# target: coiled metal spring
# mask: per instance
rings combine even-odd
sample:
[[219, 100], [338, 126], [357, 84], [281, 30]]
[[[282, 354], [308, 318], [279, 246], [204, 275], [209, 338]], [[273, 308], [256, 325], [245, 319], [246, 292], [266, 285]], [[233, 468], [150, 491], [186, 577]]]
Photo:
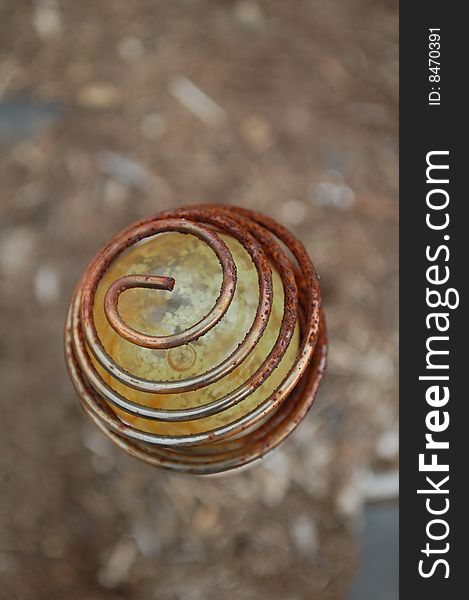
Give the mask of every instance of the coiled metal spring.
[[[73, 295], [65, 330], [65, 347], [68, 370], [83, 407], [95, 423], [112, 441], [132, 455], [158, 467], [197, 474], [209, 474], [224, 471], [250, 463], [278, 445], [301, 421], [312, 404], [324, 372], [326, 360], [326, 335], [318, 276], [302, 244], [286, 229], [271, 219], [249, 210], [223, 205], [199, 205], [160, 213], [133, 224], [116, 236], [99, 252], [86, 269]], [[135, 330], [120, 317], [118, 304], [120, 293], [133, 288], [146, 288], [172, 291], [175, 280], [165, 276], [133, 274], [123, 276], [110, 285], [105, 295], [104, 312], [108, 323], [119, 336], [140, 347], [152, 349], [168, 349], [180, 347], [198, 339], [220, 322], [232, 302], [237, 282], [237, 270], [231, 252], [218, 233], [226, 234], [236, 239], [247, 251], [257, 271], [259, 300], [254, 320], [240, 345], [225, 359], [205, 372], [177, 381], [157, 381], [136, 376], [122, 368], [107, 352], [98, 336], [93, 316], [93, 308], [98, 285], [111, 264], [124, 251], [140, 241], [164, 232], [179, 232], [193, 235], [209, 245], [221, 264], [223, 276], [220, 293], [211, 311], [197, 323], [184, 331], [165, 336], [155, 336]], [[154, 394], [179, 394], [200, 389], [225, 377], [244, 361], [253, 350], [265, 331], [272, 310], [273, 290], [270, 263], [277, 269], [284, 287], [284, 311], [276, 342], [262, 364], [243, 384], [224, 396], [206, 404], [171, 410], [146, 406], [130, 400], [107, 384], [95, 368], [91, 356], [114, 378], [129, 388]], [[279, 386], [255, 407], [233, 421], [207, 431], [182, 435], [156, 434], [133, 427], [117, 414], [112, 407], [141, 418], [163, 422], [192, 421], [217, 414], [240, 403], [262, 385], [276, 368], [287, 350], [297, 322], [300, 326], [300, 347], [293, 365]]]

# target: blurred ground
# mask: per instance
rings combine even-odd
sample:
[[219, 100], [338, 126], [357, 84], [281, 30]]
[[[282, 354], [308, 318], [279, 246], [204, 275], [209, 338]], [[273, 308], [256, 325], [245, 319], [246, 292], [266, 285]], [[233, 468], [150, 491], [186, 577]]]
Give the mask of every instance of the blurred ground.
[[[359, 544], [355, 537], [364, 501], [389, 498], [396, 494], [397, 434], [397, 5], [389, 0], [208, 1], [202, 0], [88, 2], [0, 0], [0, 276], [0, 372], [1, 384], [0, 467], [0, 597], [20, 600], [65, 599], [252, 600], [343, 600], [359, 563]], [[286, 224], [304, 241], [321, 275], [331, 342], [328, 376], [313, 411], [283, 447], [248, 471], [221, 478], [193, 479], [157, 472], [113, 449], [83, 416], [66, 375], [62, 354], [62, 327], [71, 290], [92, 254], [117, 230], [143, 215], [180, 204], [217, 201], [257, 208]]]

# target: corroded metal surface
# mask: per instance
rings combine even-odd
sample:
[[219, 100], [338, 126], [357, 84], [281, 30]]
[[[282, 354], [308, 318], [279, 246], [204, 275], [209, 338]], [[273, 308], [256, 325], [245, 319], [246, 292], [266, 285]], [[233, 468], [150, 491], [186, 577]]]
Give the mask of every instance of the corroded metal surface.
[[[249, 210], [221, 205], [199, 205], [156, 214], [133, 224], [112, 239], [98, 254], [86, 269], [73, 295], [65, 331], [65, 345], [67, 366], [83, 407], [99, 428], [114, 442], [132, 455], [158, 467], [196, 474], [209, 474], [228, 470], [254, 461], [276, 446], [292, 432], [311, 407], [324, 372], [326, 360], [326, 332], [318, 276], [302, 244], [287, 230], [269, 218]], [[202, 337], [223, 318], [233, 298], [237, 281], [236, 267], [229, 249], [217, 233], [228, 234], [240, 242], [249, 255], [258, 273], [259, 301], [253, 323], [240, 345], [224, 360], [204, 373], [174, 381], [157, 381], [138, 377], [126, 371], [109, 356], [99, 340], [93, 318], [93, 305], [98, 284], [111, 263], [125, 250], [144, 238], [171, 231], [194, 235], [209, 245], [216, 255], [222, 268], [223, 278], [219, 296], [212, 310], [197, 323], [186, 330], [167, 336], [152, 336], [134, 329], [122, 320], [118, 307], [119, 295], [126, 290], [139, 287], [170, 292], [176, 283], [169, 276], [130, 274], [120, 278], [110, 286], [105, 296], [104, 311], [110, 325], [123, 339], [142, 347], [156, 349], [175, 348]], [[203, 388], [229, 374], [247, 358], [263, 335], [272, 310], [273, 290], [270, 263], [279, 272], [284, 288], [284, 312], [277, 340], [261, 366], [238, 388], [208, 404], [182, 409], [165, 410], [137, 404], [116, 391], [104, 381], [96, 369], [90, 355], [115, 379], [132, 389], [156, 394], [182, 393]], [[213, 415], [236, 405], [259, 388], [279, 364], [292, 338], [297, 320], [300, 324], [301, 342], [295, 362], [279, 386], [255, 408], [233, 421], [207, 431], [183, 435], [163, 435], [140, 430], [126, 423], [111, 407], [115, 406], [129, 414], [150, 420], [174, 422], [190, 421]], [[288, 248], [294, 261], [283, 249], [279, 241]]]

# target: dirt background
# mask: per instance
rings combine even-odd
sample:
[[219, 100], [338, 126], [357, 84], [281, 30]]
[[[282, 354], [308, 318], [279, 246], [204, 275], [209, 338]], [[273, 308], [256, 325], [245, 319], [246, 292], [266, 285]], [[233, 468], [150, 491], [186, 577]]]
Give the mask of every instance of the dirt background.
[[[397, 456], [397, 2], [383, 0], [211, 1], [207, 0], [57, 1], [0, 0], [0, 384], [0, 597], [10, 600], [96, 600], [101, 599], [232, 600], [343, 600], [360, 562], [358, 531], [365, 503], [394, 497]], [[111, 235], [137, 218], [165, 208], [196, 202], [227, 202], [261, 210], [287, 225], [306, 245], [321, 275], [331, 343], [327, 379], [308, 418], [281, 448], [246, 472], [213, 479], [187, 478], [153, 470], [111, 447], [82, 414], [65, 370], [62, 354], [62, 328], [71, 291], [86, 263]]]

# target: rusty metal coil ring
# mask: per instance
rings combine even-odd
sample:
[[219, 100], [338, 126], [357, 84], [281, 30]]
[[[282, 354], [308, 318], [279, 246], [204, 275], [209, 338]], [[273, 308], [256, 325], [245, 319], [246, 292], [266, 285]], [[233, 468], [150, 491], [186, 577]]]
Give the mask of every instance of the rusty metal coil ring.
[[[311, 406], [324, 372], [326, 359], [326, 335], [318, 277], [304, 247], [290, 232], [271, 219], [249, 210], [222, 205], [199, 205], [160, 213], [133, 224], [112, 239], [87, 267], [73, 295], [65, 330], [65, 348], [68, 370], [83, 407], [100, 429], [114, 442], [132, 455], [158, 467], [197, 474], [209, 474], [228, 470], [252, 462], [280, 443], [298, 424]], [[120, 278], [108, 288], [103, 309], [110, 325], [122, 338], [141, 347], [155, 349], [175, 348], [201, 337], [222, 319], [234, 296], [237, 280], [237, 273], [231, 252], [217, 233], [229, 234], [246, 249], [257, 271], [259, 290], [259, 300], [254, 320], [243, 340], [230, 356], [204, 373], [174, 381], [157, 381], [140, 378], [127, 372], [110, 357], [100, 342], [93, 319], [93, 308], [97, 286], [112, 262], [125, 250], [142, 239], [169, 231], [194, 235], [209, 245], [219, 259], [223, 276], [220, 293], [211, 311], [197, 323], [186, 330], [169, 336], [152, 336], [129, 327], [118, 313], [118, 297], [124, 290], [139, 287], [172, 291], [175, 281], [165, 276], [130, 274]], [[106, 383], [93, 365], [90, 352], [102, 367], [116, 379], [130, 388], [151, 393], [182, 393], [202, 388], [232, 372], [253, 350], [265, 331], [272, 310], [273, 292], [270, 264], [275, 266], [284, 287], [284, 312], [276, 342], [262, 364], [241, 386], [210, 403], [183, 409], [163, 409], [144, 406], [126, 398]], [[149, 420], [174, 422], [190, 421], [213, 415], [234, 406], [251, 394], [273, 373], [289, 346], [297, 320], [300, 325], [301, 342], [295, 362], [279, 386], [253, 409], [230, 423], [207, 431], [183, 435], [159, 435], [140, 430], [128, 424], [112, 410], [114, 406], [130, 414]], [[286, 246], [295, 260], [286, 253], [279, 242]]]

